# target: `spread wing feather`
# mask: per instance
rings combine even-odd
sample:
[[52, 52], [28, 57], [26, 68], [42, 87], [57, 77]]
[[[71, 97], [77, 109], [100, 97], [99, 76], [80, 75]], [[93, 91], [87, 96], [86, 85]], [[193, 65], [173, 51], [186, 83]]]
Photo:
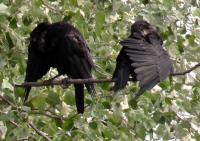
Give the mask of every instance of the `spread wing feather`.
[[136, 78], [138, 79], [136, 80], [142, 80], [146, 78], [144, 77], [149, 77], [147, 76], [154, 74], [152, 75], [156, 75], [157, 72], [154, 70], [149, 70], [151, 71], [146, 71], [148, 72], [138, 74]]
[[137, 50], [129, 49], [131, 48], [126, 48], [125, 51], [128, 52], [129, 52], [129, 54], [133, 53], [133, 54], [146, 55], [150, 55], [152, 53], [148, 52], [142, 52]]
[[[34, 50], [33, 52], [31, 48], [29, 48], [28, 60], [27, 65], [26, 71], [25, 82], [34, 82], [41, 78], [42, 78], [42, 76], [46, 74], [50, 68], [47, 64], [42, 61], [42, 59], [40, 59], [37, 55], [36, 57]], [[24, 101], [25, 103], [28, 98], [29, 94], [29, 93], [31, 89], [31, 87], [26, 87], [25, 90], [25, 96]]]
[[[92, 60], [89, 49], [85, 41], [81, 35], [79, 35], [81, 34], [76, 32], [72, 32], [67, 35], [68, 41], [69, 39], [71, 44], [72, 44], [74, 52], [76, 52], [77, 53], [71, 54], [72, 58], [74, 58], [72, 63], [75, 68], [77, 68], [74, 71], [78, 70], [77, 71], [75, 74], [80, 76], [75, 76], [73, 77], [82, 78], [91, 78], [91, 69], [95, 66]], [[95, 94], [95, 91], [94, 84], [86, 84], [86, 87], [89, 93], [93, 95]]]
[[137, 63], [139, 62], [135, 63], [132, 63], [131, 66], [136, 67], [134, 68], [145, 66], [150, 66], [155, 64], [155, 62], [151, 61], [146, 62], [140, 63], [141, 62]]
[[127, 39], [120, 42], [120, 43], [125, 49], [125, 51], [127, 55], [131, 61], [131, 65], [134, 69], [135, 74], [136, 72], [136, 77], [139, 82], [140, 89], [136, 96], [137, 97], [142, 94], [145, 90], [148, 90], [152, 88], [161, 81], [165, 79], [171, 73], [172, 69], [172, 64], [170, 59], [168, 55], [164, 49], [163, 49], [161, 44], [152, 44], [146, 41], [142, 40], [138, 40], [130, 38]]

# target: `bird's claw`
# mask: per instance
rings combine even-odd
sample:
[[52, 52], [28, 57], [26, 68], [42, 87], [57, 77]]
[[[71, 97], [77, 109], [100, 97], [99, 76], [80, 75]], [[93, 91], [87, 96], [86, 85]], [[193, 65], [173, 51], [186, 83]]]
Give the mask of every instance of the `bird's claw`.
[[64, 89], [68, 88], [70, 84], [68, 84], [68, 82], [69, 78], [64, 78], [62, 81], [61, 87]]
[[54, 79], [48, 79], [50, 80], [45, 80], [44, 79], [43, 84], [47, 85], [48, 88], [49, 86], [53, 88], [54, 85], [52, 84], [53, 80]]

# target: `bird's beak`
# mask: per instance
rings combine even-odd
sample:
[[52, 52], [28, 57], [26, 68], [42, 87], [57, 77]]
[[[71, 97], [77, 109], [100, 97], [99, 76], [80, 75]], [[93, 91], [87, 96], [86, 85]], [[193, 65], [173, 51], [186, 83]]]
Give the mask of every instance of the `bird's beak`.
[[156, 28], [154, 26], [150, 25], [148, 29], [144, 29], [143, 31], [143, 35], [144, 37], [150, 33], [157, 31], [156, 30]]
[[150, 33], [150, 31], [148, 30], [143, 30], [143, 33], [142, 33], [144, 37]]
[[156, 30], [156, 27], [152, 25], [149, 25], [149, 29], [150, 29], [154, 31]]

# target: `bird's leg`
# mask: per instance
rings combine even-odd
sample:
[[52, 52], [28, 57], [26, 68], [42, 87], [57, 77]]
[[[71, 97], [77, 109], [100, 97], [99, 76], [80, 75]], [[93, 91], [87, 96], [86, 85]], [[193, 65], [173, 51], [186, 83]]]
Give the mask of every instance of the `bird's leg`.
[[44, 84], [48, 84], [52, 87], [54, 86], [50, 84], [52, 83], [52, 81], [61, 75], [59, 74], [57, 75], [52, 78], [51, 78], [48, 80], [43, 81]]
[[66, 79], [65, 77], [62, 81], [62, 85], [60, 86], [64, 89], [68, 88], [70, 84], [67, 83], [69, 79], [68, 76]]

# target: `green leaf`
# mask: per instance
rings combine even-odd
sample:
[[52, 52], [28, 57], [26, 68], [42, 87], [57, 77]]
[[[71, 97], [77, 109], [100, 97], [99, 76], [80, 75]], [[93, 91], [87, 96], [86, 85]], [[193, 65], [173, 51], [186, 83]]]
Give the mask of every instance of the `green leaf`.
[[97, 122], [94, 121], [89, 123], [89, 127], [95, 130], [96, 130], [98, 126]]
[[12, 91], [14, 90], [14, 88], [10, 83], [8, 79], [9, 78], [4, 78], [2, 84], [2, 89], [8, 89]]
[[14, 89], [14, 93], [16, 97], [22, 97], [23, 99], [24, 95], [24, 88], [15, 87]]
[[61, 103], [61, 101], [58, 94], [54, 93], [55, 92], [51, 92], [47, 95], [49, 96], [46, 98], [47, 103], [48, 103], [53, 106], [54, 106]]
[[67, 130], [73, 129], [72, 128], [74, 125], [74, 120], [72, 119], [68, 119], [67, 121], [66, 119], [63, 125], [63, 127], [66, 131]]
[[23, 138], [27, 138], [29, 135], [30, 137], [31, 131], [32, 133], [31, 128], [26, 128], [26, 126], [23, 127], [21, 126], [17, 128], [14, 128], [13, 132], [14, 136], [18, 139], [16, 140], [19, 140]]
[[193, 16], [195, 16], [199, 17], [200, 15], [200, 9], [198, 8], [196, 8], [192, 13]]
[[178, 39], [177, 44], [179, 52], [182, 53], [184, 52], [184, 47], [183, 43], [185, 39], [183, 37], [179, 36], [178, 35]]
[[67, 103], [67, 104], [72, 106], [75, 105], [75, 99], [74, 95], [70, 93], [71, 94], [65, 94], [64, 99], [65, 103]]
[[39, 109], [41, 111], [43, 111], [44, 110], [46, 106], [45, 97], [39, 96], [35, 97], [31, 100], [32, 105], [33, 103], [34, 108]]
[[22, 106], [21, 109], [26, 112], [32, 111], [31, 110], [31, 108], [26, 106]]
[[7, 132], [7, 128], [5, 124], [1, 121], [0, 122], [0, 140], [4, 140]]
[[99, 37], [101, 35], [101, 31], [104, 24], [105, 19], [105, 15], [104, 11], [97, 11], [95, 17], [95, 23], [96, 33]]
[[0, 15], [9, 15], [10, 14], [8, 8], [5, 4], [1, 3], [0, 4]]
[[141, 124], [137, 124], [135, 128], [137, 134], [141, 139], [145, 139], [146, 131], [145, 127]]
[[[176, 137], [177, 137], [181, 139], [185, 137], [186, 136], [187, 136], [189, 129], [185, 128], [185, 125], [183, 124], [179, 124], [175, 129], [175, 133]], [[188, 125], [187, 127], [189, 127]]]
[[174, 1], [172, 0], [163, 0], [163, 3], [166, 7], [171, 8], [173, 4]]

